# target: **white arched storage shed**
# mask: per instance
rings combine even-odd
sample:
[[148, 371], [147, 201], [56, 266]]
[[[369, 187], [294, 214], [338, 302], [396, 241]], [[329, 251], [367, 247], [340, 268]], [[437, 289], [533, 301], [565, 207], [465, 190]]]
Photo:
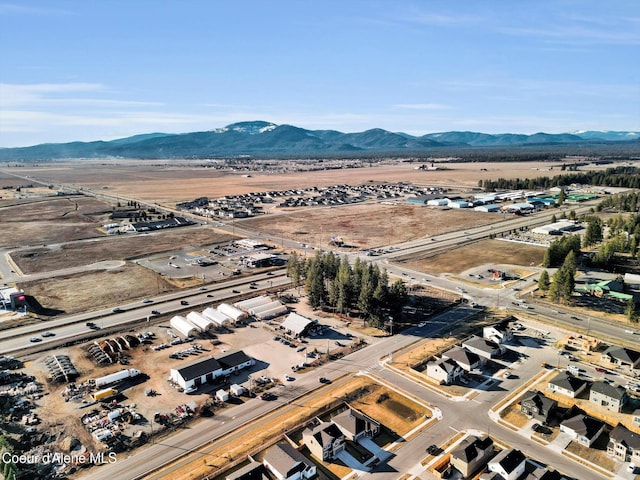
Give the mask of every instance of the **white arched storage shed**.
[[197, 335], [200, 331], [197, 327], [185, 318], [181, 316], [174, 316], [170, 321], [170, 325], [173, 329], [177, 330], [180, 334], [186, 337]]
[[214, 323], [209, 319], [197, 312], [193, 311], [186, 315], [188, 316], [185, 318], [189, 321], [202, 331], [208, 331], [214, 327]]
[[223, 314], [230, 318], [235, 322], [239, 322], [248, 319], [248, 314], [231, 305], [226, 303], [221, 303], [217, 308], [218, 311]]
[[227, 326], [232, 324], [233, 320], [225, 315], [214, 308], [208, 307], [202, 313], [205, 317], [211, 320], [216, 326], [221, 327]]

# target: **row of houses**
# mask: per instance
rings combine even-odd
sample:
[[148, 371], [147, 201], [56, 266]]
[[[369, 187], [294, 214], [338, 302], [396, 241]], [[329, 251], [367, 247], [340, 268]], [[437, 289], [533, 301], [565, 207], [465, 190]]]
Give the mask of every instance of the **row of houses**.
[[449, 385], [453, 383], [465, 374], [482, 368], [489, 360], [501, 357], [506, 351], [504, 344], [513, 341], [513, 331], [509, 326], [509, 320], [505, 320], [497, 325], [483, 327], [483, 337], [473, 336], [463, 341], [461, 345], [452, 348], [442, 353], [441, 357], [427, 363], [425, 372], [427, 376], [441, 384]]
[[[321, 461], [331, 460], [345, 454], [345, 441], [358, 442], [366, 438], [372, 438], [380, 432], [380, 423], [356, 410], [350, 407], [341, 413], [332, 417], [330, 421], [315, 420], [315, 426], [303, 430], [303, 443], [314, 457]], [[314, 462], [304, 455], [295, 447], [287, 442], [280, 442], [266, 449], [262, 464], [249, 457], [249, 464], [225, 476], [225, 480], [268, 480], [272, 477], [278, 480], [306, 480], [317, 476], [317, 467]]]

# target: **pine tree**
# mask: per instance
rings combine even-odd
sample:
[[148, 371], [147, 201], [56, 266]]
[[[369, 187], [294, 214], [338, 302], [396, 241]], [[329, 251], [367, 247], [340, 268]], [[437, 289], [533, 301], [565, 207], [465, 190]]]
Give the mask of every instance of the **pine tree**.
[[538, 286], [541, 291], [545, 292], [549, 290], [550, 284], [550, 280], [549, 275], [547, 270], [546, 269], [541, 272], [538, 282]]

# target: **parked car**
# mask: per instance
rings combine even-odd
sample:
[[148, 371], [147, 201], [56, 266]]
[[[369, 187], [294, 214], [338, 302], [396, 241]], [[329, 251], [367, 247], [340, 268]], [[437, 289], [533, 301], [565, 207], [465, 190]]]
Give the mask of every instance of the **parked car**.
[[284, 377], [285, 381], [290, 382], [290, 381], [294, 381], [295, 380], [294, 377], [292, 377], [288, 375], [284, 375]]

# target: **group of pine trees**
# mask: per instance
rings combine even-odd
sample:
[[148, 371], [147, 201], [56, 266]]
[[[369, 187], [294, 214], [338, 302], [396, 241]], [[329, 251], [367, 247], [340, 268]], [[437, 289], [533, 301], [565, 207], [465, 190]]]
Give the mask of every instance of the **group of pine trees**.
[[397, 280], [390, 285], [387, 270], [381, 270], [377, 265], [365, 262], [356, 257], [353, 267], [345, 256], [341, 258], [330, 251], [325, 253], [318, 253], [313, 257], [304, 260], [294, 251], [287, 264], [287, 273], [295, 287], [304, 284], [309, 305], [314, 308], [329, 308], [339, 313], [346, 313], [357, 311], [369, 325], [383, 329], [388, 318], [397, 319], [408, 300], [407, 288], [402, 280]]
[[526, 190], [542, 189], [547, 190], [553, 187], [560, 186], [567, 186], [572, 184], [595, 185], [611, 187], [640, 188], [640, 168], [625, 166], [609, 168], [602, 171], [589, 171], [558, 175], [552, 177], [520, 178], [510, 179], [500, 178], [496, 180], [485, 179], [479, 181], [479, 186], [486, 191], [528, 189]]

